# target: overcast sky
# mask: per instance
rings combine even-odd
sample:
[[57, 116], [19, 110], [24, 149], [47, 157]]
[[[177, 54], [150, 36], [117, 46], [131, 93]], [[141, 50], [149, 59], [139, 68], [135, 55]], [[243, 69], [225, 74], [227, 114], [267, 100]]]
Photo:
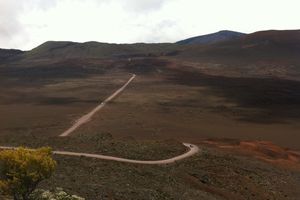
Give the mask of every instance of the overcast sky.
[[78, 41], [76, 42], [95, 41], [117, 43], [154, 42], [172, 42], [193, 36], [205, 34], [222, 30], [232, 30], [249, 33], [260, 30], [275, 29], [300, 29], [300, 0], [294, 0], [175, 0], [0, 0], [0, 48], [16, 48], [25, 50], [29, 50], [46, 41], [51, 40]]

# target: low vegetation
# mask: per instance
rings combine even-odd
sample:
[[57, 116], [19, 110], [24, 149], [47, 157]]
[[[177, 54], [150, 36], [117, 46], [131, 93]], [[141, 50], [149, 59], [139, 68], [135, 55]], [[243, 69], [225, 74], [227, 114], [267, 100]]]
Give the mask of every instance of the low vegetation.
[[179, 199], [184, 200], [197, 200], [201, 199], [210, 200], [222, 200], [226, 199], [235, 200], [241, 200], [245, 199], [254, 200], [275, 200], [284, 199], [293, 200], [300, 196], [297, 186], [300, 184], [300, 173], [278, 168], [269, 164], [250, 158], [232, 155], [233, 154], [200, 146], [202, 152], [188, 159], [170, 165], [152, 166], [123, 163], [87, 158], [79, 158], [64, 156], [54, 156], [58, 163], [58, 168], [51, 178], [42, 183], [41, 188], [52, 188], [58, 186], [64, 188], [66, 192], [84, 197], [88, 200], [108, 200], [113, 199], [124, 200], [147, 200], [151, 199], [158, 200], [175, 200]]
[[53, 137], [25, 134], [18, 134], [2, 135], [0, 145], [20, 146], [26, 146], [32, 148], [37, 148], [41, 146], [51, 146], [55, 150], [69, 151], [76, 152], [100, 154], [138, 160], [156, 160], [167, 159], [182, 154], [186, 151], [186, 147], [180, 142], [175, 140], [158, 140], [154, 141], [150, 140], [135, 140], [134, 138], [130, 137], [118, 139], [119, 138], [113, 138], [111, 134], [99, 132], [100, 133], [81, 133], [81, 134], [63, 138], [64, 137]]
[[50, 177], [54, 171], [56, 166], [56, 162], [51, 157], [52, 153], [50, 148], [41, 148], [36, 150], [32, 150], [23, 148], [19, 148], [15, 150], [5, 150], [0, 152], [0, 192], [5, 195], [13, 196], [14, 200], [29, 200], [29, 197], [36, 188], [40, 182]]

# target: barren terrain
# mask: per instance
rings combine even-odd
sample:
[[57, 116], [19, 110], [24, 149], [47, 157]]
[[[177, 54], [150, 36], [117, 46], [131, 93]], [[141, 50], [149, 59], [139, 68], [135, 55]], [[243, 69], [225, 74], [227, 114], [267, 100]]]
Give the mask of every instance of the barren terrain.
[[[300, 132], [299, 31], [280, 32], [269, 31], [247, 35], [243, 39], [208, 45], [198, 45], [150, 44], [119, 45], [94, 43], [48, 42], [29, 52], [1, 50], [4, 57], [0, 63], [0, 146], [23, 146], [34, 148], [49, 146], [55, 151], [80, 153], [74, 157], [59, 155], [55, 155], [58, 165], [58, 169], [50, 180], [43, 183], [42, 187], [48, 188], [63, 187], [71, 193], [79, 194], [89, 200], [112, 199], [187, 199], [230, 200], [234, 199], [277, 200], [285, 199], [296, 200], [300, 198]], [[186, 152], [183, 142], [197, 145], [201, 152], [183, 160], [160, 166], [145, 166], [132, 163], [122, 163], [81, 156], [82, 155], [97, 155], [143, 161], [156, 161], [175, 157]], [[102, 110], [94, 112], [67, 137], [57, 137], [75, 124], [77, 120], [100, 105]], [[116, 98], [110, 99], [111, 95], [125, 84], [134, 73], [137, 77]], [[101, 106], [101, 102], [105, 102], [105, 106]]]

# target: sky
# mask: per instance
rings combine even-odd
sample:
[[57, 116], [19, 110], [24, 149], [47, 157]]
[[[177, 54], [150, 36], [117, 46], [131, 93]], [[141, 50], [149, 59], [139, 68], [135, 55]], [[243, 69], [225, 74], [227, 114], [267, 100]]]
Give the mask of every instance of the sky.
[[220, 30], [232, 30], [247, 33], [263, 30], [276, 29], [300, 29], [300, 0], [294, 0], [176, 0], [0, 0], [0, 48], [13, 48], [25, 50], [29, 50], [49, 40], [60, 41], [72, 41], [79, 42], [94, 41], [114, 43], [131, 43], [144, 42], [148, 43], [169, 42], [173, 42], [195, 36], [216, 32]]

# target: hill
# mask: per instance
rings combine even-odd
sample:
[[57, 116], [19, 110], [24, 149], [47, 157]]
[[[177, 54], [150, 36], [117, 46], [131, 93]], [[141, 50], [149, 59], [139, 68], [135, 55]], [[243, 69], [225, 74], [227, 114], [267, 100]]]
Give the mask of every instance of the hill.
[[247, 35], [235, 40], [226, 41], [214, 44], [202, 46], [192, 46], [187, 48], [180, 53], [184, 57], [193, 59], [210, 59], [226, 61], [238, 61], [243, 63], [247, 62], [270, 61], [276, 61], [280, 60], [282, 62], [295, 62], [299, 60], [300, 52], [300, 30], [293, 30], [279, 31], [272, 30], [266, 31], [257, 32]]
[[9, 59], [13, 59], [15, 56], [20, 55], [23, 53], [21, 50], [11, 49], [0, 49], [0, 63], [1, 63]]
[[140, 43], [132, 44], [114, 44], [94, 42], [88, 42], [82, 43], [59, 41], [48, 41], [37, 47], [29, 51], [24, 54], [24, 59], [57, 59], [64, 60], [62, 59], [85, 58], [119, 58], [139, 56], [149, 56], [162, 55], [166, 52], [173, 51], [177, 45], [169, 43], [151, 44]]
[[245, 77], [272, 77], [296, 80], [300, 80], [300, 30], [284, 30], [280, 31], [276, 30], [267, 30], [245, 35], [238, 39], [216, 43], [209, 45], [185, 45], [183, 50], [178, 53], [175, 58], [182, 61], [192, 62], [203, 72], [215, 75]]
[[[225, 41], [218, 43], [204, 46], [206, 47], [198, 46], [189, 49], [191, 50], [200, 50], [204, 53], [217, 53], [219, 54], [222, 50], [222, 53], [229, 55], [230, 54], [235, 53], [234, 57], [235, 56], [245, 52], [257, 52], [256, 56], [257, 55], [262, 53], [267, 54], [271, 52], [284, 53], [299, 53], [300, 47], [300, 30], [293, 30], [279, 31], [272, 30], [268, 31], [264, 31], [256, 32], [251, 34], [245, 35], [235, 40]], [[192, 51], [186, 51], [190, 53]]]
[[190, 38], [176, 42], [177, 44], [184, 45], [205, 44], [211, 44], [224, 41], [235, 39], [239, 38], [245, 35], [244, 33], [237, 32], [225, 30], [224, 31], [220, 31], [215, 33], [199, 36]]

